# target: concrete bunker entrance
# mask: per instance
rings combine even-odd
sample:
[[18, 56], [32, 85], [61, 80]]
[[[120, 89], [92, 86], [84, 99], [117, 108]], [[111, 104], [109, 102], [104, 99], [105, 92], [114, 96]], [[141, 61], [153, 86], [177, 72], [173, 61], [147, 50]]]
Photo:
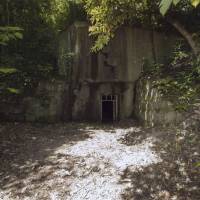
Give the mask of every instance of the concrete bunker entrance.
[[118, 95], [102, 95], [101, 98], [101, 118], [102, 122], [112, 122], [117, 120], [118, 118]]

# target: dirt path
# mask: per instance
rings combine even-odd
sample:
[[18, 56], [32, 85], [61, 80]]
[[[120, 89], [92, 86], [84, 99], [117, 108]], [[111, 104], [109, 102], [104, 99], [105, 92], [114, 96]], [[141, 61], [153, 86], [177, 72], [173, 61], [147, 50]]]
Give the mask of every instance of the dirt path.
[[10, 137], [4, 138], [4, 142], [0, 143], [1, 149], [3, 153], [0, 160], [2, 164], [0, 168], [0, 200], [36, 200], [40, 199], [61, 200], [118, 200], [123, 199], [123, 194], [131, 185], [131, 180], [127, 178], [126, 180], [121, 181], [121, 177], [127, 168], [132, 171], [136, 170], [140, 170], [144, 167], [157, 163], [161, 161], [158, 155], [151, 148], [155, 140], [150, 137], [145, 138], [139, 144], [127, 146], [124, 141], [128, 133], [136, 134], [141, 131], [139, 127], [121, 128], [108, 126], [104, 127], [90, 126], [86, 124], [75, 124], [73, 125], [51, 126], [34, 128], [28, 125], [16, 127], [11, 131], [9, 127], [2, 127], [2, 133], [6, 131]]

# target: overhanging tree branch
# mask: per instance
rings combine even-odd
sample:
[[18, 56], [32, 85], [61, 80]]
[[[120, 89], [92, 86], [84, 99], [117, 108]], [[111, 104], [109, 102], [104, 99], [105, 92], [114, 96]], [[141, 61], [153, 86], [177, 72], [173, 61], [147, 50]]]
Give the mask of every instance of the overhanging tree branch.
[[185, 28], [177, 19], [169, 18], [171, 17], [166, 17], [168, 22], [184, 37], [190, 46], [195, 56], [199, 56], [200, 50], [199, 46], [198, 46], [196, 41], [194, 39], [192, 35], [192, 33], [191, 33], [185, 29]]

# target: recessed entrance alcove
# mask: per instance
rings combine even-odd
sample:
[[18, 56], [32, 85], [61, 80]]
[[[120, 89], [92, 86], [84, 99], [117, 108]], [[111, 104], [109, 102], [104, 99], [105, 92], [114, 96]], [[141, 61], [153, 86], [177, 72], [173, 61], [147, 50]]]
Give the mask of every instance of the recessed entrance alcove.
[[102, 95], [101, 98], [101, 118], [102, 122], [112, 122], [117, 120], [118, 118], [118, 95]]

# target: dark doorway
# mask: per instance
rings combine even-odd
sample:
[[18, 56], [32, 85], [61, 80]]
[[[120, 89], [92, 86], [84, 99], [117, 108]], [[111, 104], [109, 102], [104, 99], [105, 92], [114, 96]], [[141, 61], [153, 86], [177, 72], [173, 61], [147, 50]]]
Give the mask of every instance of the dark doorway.
[[102, 121], [105, 122], [112, 122], [113, 120], [113, 102], [111, 101], [103, 101], [102, 104]]
[[117, 102], [118, 96], [116, 95], [103, 95], [101, 99], [101, 109], [102, 113], [101, 113], [102, 115], [101, 116], [102, 122], [112, 122], [117, 120], [118, 118], [118, 106]]

